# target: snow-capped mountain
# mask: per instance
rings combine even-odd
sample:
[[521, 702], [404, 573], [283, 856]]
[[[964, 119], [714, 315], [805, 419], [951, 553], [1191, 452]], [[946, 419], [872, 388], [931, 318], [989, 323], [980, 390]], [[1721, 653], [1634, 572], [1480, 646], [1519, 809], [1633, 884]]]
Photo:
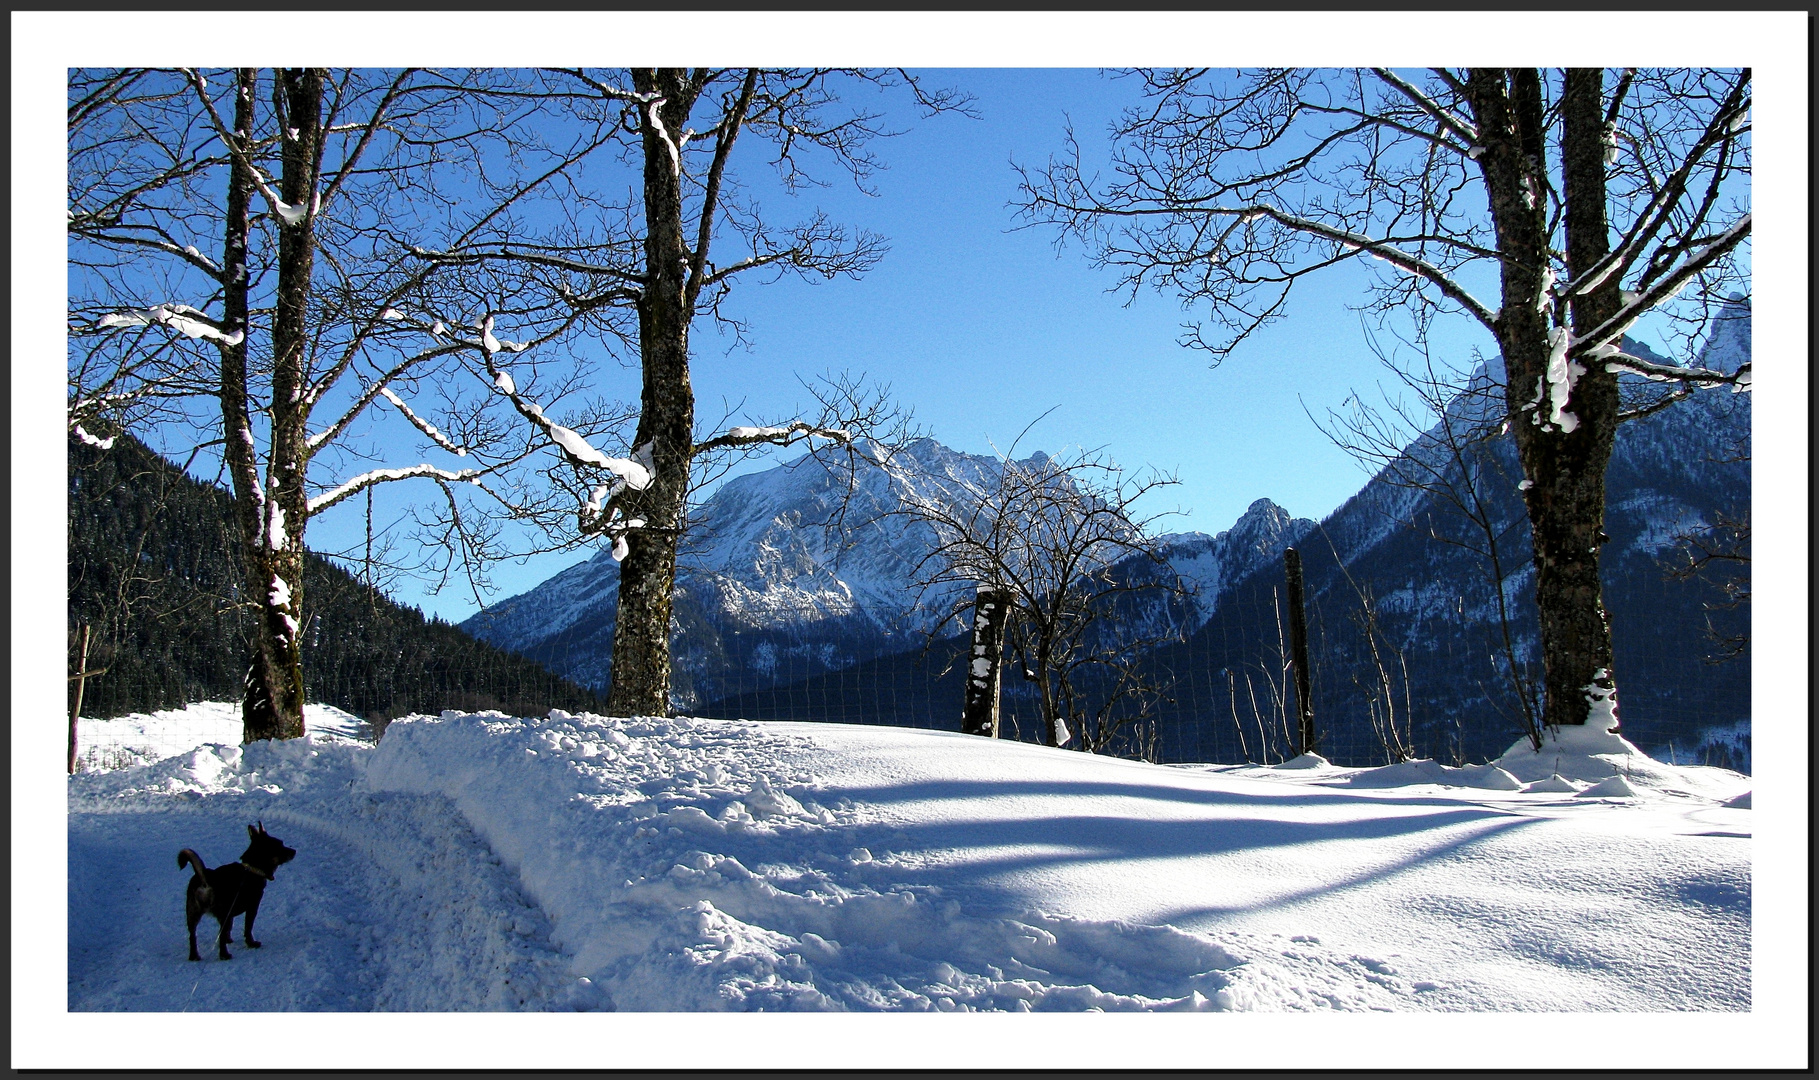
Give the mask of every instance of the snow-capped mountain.
[[[892, 469], [862, 463], [852, 489], [835, 467], [807, 457], [727, 480], [697, 511], [679, 560], [673, 682], [679, 705], [695, 704], [725, 689], [728, 678], [760, 681], [837, 668], [907, 646], [946, 597], [921, 595], [915, 585], [916, 565], [934, 544], [930, 527], [896, 513], [902, 484], [940, 479], [977, 480], [996, 467], [995, 459], [956, 453], [927, 438], [902, 449]], [[461, 625], [481, 639], [535, 658], [589, 686], [607, 686], [620, 566], [604, 551], [526, 592], [488, 607]]]
[[1196, 532], [1168, 534], [1161, 538], [1160, 551], [1191, 593], [1191, 628], [1198, 628], [1215, 614], [1220, 596], [1245, 576], [1261, 567], [1276, 564], [1285, 549], [1300, 542], [1317, 524], [1311, 519], [1291, 517], [1287, 511], [1265, 497], [1254, 501], [1230, 529], [1211, 536]]
[[[862, 464], [849, 497], [846, 476], [810, 457], [729, 479], [699, 510], [679, 562], [673, 678], [679, 706], [692, 706], [729, 693], [843, 668], [866, 659], [918, 647], [953, 608], [959, 588], [918, 589], [917, 570], [936, 542], [931, 526], [900, 513], [906, 488], [939, 498], [987, 484], [1001, 466], [997, 458], [956, 452], [929, 438], [900, 449], [885, 467]], [[608, 683], [619, 566], [604, 552], [524, 593], [494, 604], [461, 624], [477, 637], [542, 661], [569, 678], [602, 689]], [[1163, 552], [1194, 594], [1185, 609], [1191, 628], [1211, 617], [1222, 591], [1303, 535], [1314, 525], [1261, 498], [1225, 533], [1174, 533], [1162, 538]]]

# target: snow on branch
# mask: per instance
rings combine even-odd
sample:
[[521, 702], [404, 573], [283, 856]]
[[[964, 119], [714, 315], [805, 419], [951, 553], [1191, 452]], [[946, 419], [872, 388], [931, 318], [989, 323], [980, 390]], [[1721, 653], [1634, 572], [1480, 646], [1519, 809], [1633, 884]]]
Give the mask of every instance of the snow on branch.
[[149, 325], [165, 325], [192, 339], [203, 339], [230, 346], [239, 344], [244, 338], [244, 332], [223, 333], [218, 325], [201, 311], [187, 305], [166, 303], [142, 310], [136, 309], [105, 315], [95, 324], [94, 329], [100, 331], [122, 326]]
[[573, 78], [607, 99], [629, 103], [648, 104], [661, 98], [657, 93], [643, 93], [612, 86], [586, 75], [580, 68], [559, 68], [551, 67], [544, 70]]
[[456, 471], [444, 470], [426, 463], [397, 469], [378, 469], [360, 475], [331, 490], [309, 500], [307, 506], [309, 514], [313, 515], [369, 487], [381, 483], [420, 477], [433, 477], [443, 481], [465, 481], [481, 475], [483, 470], [471, 469]]
[[[378, 378], [329, 426], [306, 440], [306, 447], [312, 451], [334, 439], [382, 393], [388, 393], [389, 385], [409, 368], [429, 358], [449, 350], [453, 346], [445, 346], [440, 348], [406, 358]], [[313, 404], [325, 384], [326, 380], [317, 383], [317, 388], [310, 391], [308, 398]], [[418, 419], [407, 412], [407, 417], [416, 425]], [[423, 425], [417, 424], [422, 431]]]
[[98, 449], [105, 450], [110, 449], [115, 441], [115, 437], [99, 438], [90, 433], [85, 429], [80, 421], [71, 421], [70, 430], [83, 442]]
[[1743, 392], [1752, 388], [1751, 363], [1745, 361], [1734, 374], [1705, 368], [1690, 368], [1654, 363], [1620, 351], [1615, 346], [1604, 345], [1587, 354], [1591, 360], [1603, 360], [1606, 372], [1637, 375], [1656, 382], [1681, 382], [1707, 386], [1731, 385], [1736, 391]]
[[490, 313], [475, 327], [481, 331], [480, 339], [453, 338], [459, 342], [480, 347], [486, 354], [490, 368], [492, 355], [503, 350], [518, 353], [527, 350], [530, 346], [529, 342], [502, 340], [494, 335], [494, 317]]
[[550, 420], [539, 406], [521, 395], [510, 372], [499, 366], [495, 357], [502, 348], [520, 352], [529, 345], [496, 339], [493, 333], [493, 316], [489, 313], [480, 324], [482, 335], [480, 340], [456, 339], [482, 348], [486, 369], [497, 391], [508, 398], [519, 413], [545, 433], [571, 465], [603, 468], [615, 474], [625, 485], [641, 491], [651, 484], [654, 473], [647, 444], [642, 455], [635, 449], [633, 459], [610, 457], [596, 448], [579, 432]]
[[1647, 311], [1677, 295], [1689, 281], [1737, 246], [1751, 231], [1753, 214], [1745, 214], [1735, 225], [1703, 244], [1677, 268], [1663, 276], [1647, 289], [1639, 294], [1628, 294], [1628, 302], [1615, 314], [1573, 344], [1571, 354], [1575, 358], [1583, 358], [1616, 339], [1625, 332]]
[[799, 419], [785, 426], [734, 426], [724, 434], [694, 446], [695, 453], [727, 448], [765, 444], [785, 446], [818, 437], [842, 444], [851, 444], [852, 434], [844, 429], [820, 427]]
[[382, 386], [380, 392], [411, 424], [443, 448], [459, 456], [466, 456], [467, 452], [465, 447], [455, 444], [435, 427], [415, 414], [404, 401], [387, 386]]
[[1478, 144], [1478, 134], [1476, 126], [1441, 106], [1417, 88], [1387, 68], [1372, 68], [1374, 74], [1395, 89], [1448, 130], [1470, 145]]

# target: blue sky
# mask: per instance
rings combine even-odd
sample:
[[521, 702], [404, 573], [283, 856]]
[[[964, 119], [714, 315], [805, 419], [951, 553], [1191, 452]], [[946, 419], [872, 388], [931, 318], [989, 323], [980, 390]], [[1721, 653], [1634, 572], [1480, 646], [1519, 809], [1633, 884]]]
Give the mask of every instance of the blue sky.
[[[1138, 94], [1134, 82], [1106, 77], [1092, 67], [917, 69], [934, 83], [972, 92], [981, 118], [908, 116], [898, 95], [888, 105], [912, 130], [875, 147], [890, 167], [875, 177], [876, 198], [860, 194], [838, 177], [798, 201], [766, 197], [771, 216], [782, 222], [822, 207], [834, 219], [885, 234], [892, 250], [862, 281], [745, 283], [727, 307], [749, 325], [749, 349], [716, 334], [705, 320], [696, 328], [694, 371], [700, 416], [716, 415], [727, 398], [766, 418], [786, 415], [803, 398], [796, 376], [845, 369], [888, 381], [931, 434], [952, 447], [981, 454], [1005, 445], [1045, 411], [1022, 450], [1101, 446], [1122, 464], [1176, 470], [1182, 482], [1150, 508], [1188, 511], [1161, 524], [1169, 530], [1222, 531], [1255, 499], [1268, 496], [1297, 516], [1322, 517], [1362, 485], [1365, 474], [1309, 421], [1361, 389], [1369, 399], [1383, 374], [1348, 306], [1363, 300], [1363, 272], [1342, 267], [1302, 282], [1285, 320], [1255, 335], [1218, 368], [1176, 342], [1186, 313], [1171, 295], [1111, 295], [1112, 274], [1093, 270], [1078, 246], [1057, 254], [1051, 228], [1014, 229], [1012, 160], [1036, 167], [1059, 147], [1069, 117], [1089, 154], [1106, 150], [1105, 124]], [[1080, 53], [1059, 17], [1013, 36], [972, 37], [1019, 49], [1009, 62], [1039, 63]], [[522, 591], [591, 551], [496, 566], [497, 599]], [[1295, 56], [1360, 63], [1358, 35], [1306, 27]], [[449, 619], [465, 618], [476, 604], [454, 588], [434, 596], [414, 582], [400, 581], [397, 598]], [[313, 548], [343, 545], [361, 530], [358, 509], [350, 504], [311, 523]], [[1450, 319], [1443, 353], [1461, 362], [1490, 340], [1468, 320]], [[547, 38], [513, 44], [488, 44], [487, 60], [511, 62], [514, 47], [546, 62]], [[356, 53], [333, 61], [397, 63], [395, 45], [370, 59], [359, 52], [381, 38], [345, 39]], [[636, 372], [624, 369], [606, 395], [636, 396]], [[124, 34], [110, 48], [138, 54], [140, 39]], [[940, 46], [911, 46], [936, 56], [955, 55], [944, 34]], [[1274, 49], [1291, 39], [1239, 37]], [[1105, 24], [1115, 54], [1122, 24]], [[1104, 43], [1086, 49], [1086, 62], [1098, 62]], [[103, 51], [83, 61], [123, 62]]]
[[[693, 378], [702, 419], [719, 415], [726, 401], [768, 418], [789, 414], [805, 397], [796, 377], [844, 370], [886, 381], [933, 437], [972, 454], [1002, 451], [1038, 416], [1018, 453], [1100, 447], [1122, 464], [1177, 472], [1181, 483], [1151, 498], [1148, 511], [1183, 510], [1158, 524], [1168, 531], [1222, 531], [1256, 499], [1268, 497], [1298, 516], [1323, 518], [1363, 484], [1365, 473], [1316, 429], [1303, 408], [1320, 417], [1358, 388], [1372, 390], [1382, 373], [1347, 305], [1362, 302], [1362, 273], [1342, 268], [1299, 285], [1288, 319], [1258, 334], [1218, 367], [1178, 343], [1182, 321], [1191, 316], [1171, 294], [1112, 294], [1113, 274], [1093, 269], [1077, 244], [1057, 253], [1053, 227], [1018, 228], [1012, 205], [1019, 181], [1011, 163], [1037, 167], [1060, 147], [1070, 118], [1087, 152], [1105, 152], [1107, 124], [1138, 95], [1136, 83], [1085, 68], [920, 70], [932, 83], [973, 93], [978, 117], [915, 118], [894, 95], [892, 121], [911, 130], [875, 146], [888, 169], [875, 175], [869, 197], [838, 176], [796, 198], [766, 194], [766, 210], [780, 222], [821, 209], [837, 220], [886, 235], [891, 249], [881, 265], [860, 280], [744, 282], [726, 308], [749, 327], [745, 345], [698, 319], [693, 340]], [[501, 597], [521, 591], [592, 552], [540, 557], [494, 569]], [[473, 598], [451, 589], [436, 596], [401, 581], [399, 598], [454, 620], [473, 613]], [[328, 515], [310, 525], [322, 548], [362, 527], [351, 504], [342, 522]], [[607, 392], [635, 398], [637, 374], [627, 368]], [[1458, 338], [1455, 351], [1463, 359], [1483, 336]], [[754, 459], [741, 470], [768, 467], [774, 460]]]

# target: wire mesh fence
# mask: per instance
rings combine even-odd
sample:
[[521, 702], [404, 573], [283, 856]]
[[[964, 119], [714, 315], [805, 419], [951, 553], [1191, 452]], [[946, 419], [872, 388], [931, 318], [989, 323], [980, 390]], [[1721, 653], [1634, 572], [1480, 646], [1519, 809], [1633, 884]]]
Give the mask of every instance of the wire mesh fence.
[[[1317, 753], [1340, 765], [1378, 765], [1410, 756], [1459, 763], [1492, 759], [1525, 736], [1521, 698], [1495, 621], [1482, 618], [1482, 599], [1436, 584], [1424, 590], [1392, 591], [1368, 604], [1347, 589], [1311, 589], [1307, 599], [1309, 680]], [[678, 712], [719, 718], [875, 724], [959, 731], [964, 693], [965, 635], [887, 634], [860, 623], [743, 627], [697, 619], [677, 642], [674, 705]], [[501, 649], [460, 646], [458, 630], [442, 625], [429, 643], [397, 635], [345, 602], [305, 626], [303, 651], [308, 699], [346, 711], [379, 731], [395, 716], [451, 709], [540, 716], [551, 708], [604, 712], [611, 625], [533, 650], [535, 662]], [[1180, 640], [1146, 655], [1144, 668], [1165, 690], [1151, 709], [1110, 714], [1105, 722], [1121, 725], [1105, 751], [1166, 762], [1279, 763], [1300, 752], [1285, 591], [1280, 573], [1260, 573], [1223, 595], [1209, 619], [1181, 629]], [[1623, 731], [1630, 740], [1661, 760], [1750, 769], [1750, 693], [1748, 657], [1714, 664], [1704, 599], [1696, 587], [1643, 567], [1610, 584]], [[92, 765], [130, 764], [157, 749], [144, 730], [158, 725], [131, 716], [198, 702], [237, 702], [239, 662], [224, 654], [220, 664], [122, 663], [85, 679], [84, 715], [125, 719], [83, 722], [78, 756]], [[1001, 737], [1037, 741], [1043, 728], [1037, 688], [1012, 661], [1002, 673]], [[239, 742], [238, 705], [222, 705], [159, 721], [192, 725], [178, 742]], [[1538, 680], [1532, 616], [1513, 625], [1515, 667], [1531, 688]], [[98, 643], [88, 665], [107, 669], [106, 645]], [[1512, 611], [1529, 612], [1533, 600], [1513, 594]], [[1067, 717], [1073, 732], [1090, 718]]]
[[[1379, 765], [1411, 756], [1461, 763], [1493, 759], [1525, 736], [1523, 697], [1538, 711], [1539, 668], [1532, 595], [1511, 589], [1513, 648], [1505, 649], [1498, 621], [1484, 617], [1483, 598], [1437, 583], [1366, 602], [1350, 590], [1327, 588], [1307, 596], [1309, 679], [1318, 754], [1341, 765]], [[673, 701], [678, 712], [725, 718], [876, 724], [959, 731], [964, 693], [965, 636], [883, 635], [866, 627], [813, 625], [709, 631], [697, 620], [694, 633], [719, 633], [713, 647], [679, 648]], [[1144, 668], [1167, 689], [1154, 709], [1109, 717], [1123, 725], [1109, 752], [1171, 762], [1280, 763], [1301, 751], [1285, 596], [1280, 574], [1261, 573], [1222, 597], [1211, 619], [1183, 630], [1180, 640], [1147, 655]], [[1622, 730], [1633, 743], [1660, 759], [1749, 770], [1750, 692], [1748, 657], [1714, 664], [1704, 599], [1694, 583], [1669, 581], [1653, 564], [1614, 569], [1610, 588]], [[1037, 689], [1011, 660], [1002, 672], [1001, 737], [1036, 741], [1043, 731]], [[538, 651], [538, 658], [556, 671], [590, 671], [603, 683], [610, 632]], [[1091, 719], [1071, 717], [1072, 731]]]

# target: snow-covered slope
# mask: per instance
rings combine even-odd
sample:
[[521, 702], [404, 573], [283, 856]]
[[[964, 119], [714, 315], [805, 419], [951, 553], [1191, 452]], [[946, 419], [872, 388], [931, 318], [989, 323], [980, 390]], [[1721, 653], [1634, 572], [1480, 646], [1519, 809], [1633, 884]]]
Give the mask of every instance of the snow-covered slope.
[[[1737, 1011], [1751, 1010], [1748, 777], [1651, 761], [1615, 736], [1506, 755], [1503, 765], [1457, 770], [1417, 762], [1381, 770], [1341, 769], [1311, 756], [1276, 767], [1159, 766], [947, 733], [836, 725], [551, 715], [530, 719], [452, 713], [393, 721], [379, 747], [329, 736], [247, 746], [206, 745], [154, 764], [78, 775], [69, 780], [71, 1010], [551, 1010]], [[212, 863], [233, 858], [255, 818], [300, 852], [271, 885], [259, 921], [265, 948], [222, 961], [184, 962], [177, 847], [194, 846]], [[442, 1046], [420, 1064], [455, 1064], [458, 1047]], [[1344, 1061], [1310, 1047], [1304, 1063]]]

